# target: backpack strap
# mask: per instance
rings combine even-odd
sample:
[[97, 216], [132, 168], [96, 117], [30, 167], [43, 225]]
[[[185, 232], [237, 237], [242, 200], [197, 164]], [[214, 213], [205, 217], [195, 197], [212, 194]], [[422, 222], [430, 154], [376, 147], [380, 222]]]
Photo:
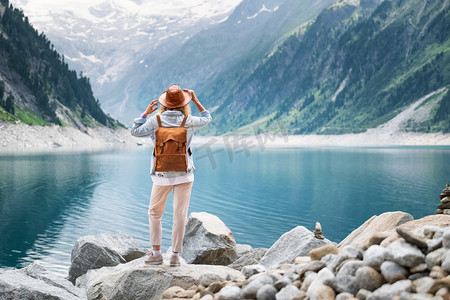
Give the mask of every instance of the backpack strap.
[[185, 116], [180, 126], [180, 127], [184, 127], [186, 121], [188, 116]]
[[160, 116], [161, 115], [156, 115], [156, 116], [158, 123], [159, 127], [162, 127]]

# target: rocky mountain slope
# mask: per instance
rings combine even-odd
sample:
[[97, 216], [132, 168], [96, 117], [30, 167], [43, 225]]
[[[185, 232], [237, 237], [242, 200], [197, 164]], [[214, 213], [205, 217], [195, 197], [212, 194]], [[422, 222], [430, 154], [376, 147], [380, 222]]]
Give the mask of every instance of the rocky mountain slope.
[[387, 1], [363, 0], [359, 1], [341, 1], [324, 10], [314, 21], [301, 27], [273, 52], [266, 56], [252, 72], [242, 72], [238, 82], [231, 80], [238, 70], [220, 77], [209, 91], [204, 91], [205, 98], [212, 100], [207, 104], [218, 106], [215, 112], [215, 133], [223, 133], [235, 130], [254, 122], [258, 123], [262, 132], [281, 122], [292, 134], [309, 133], [332, 134], [364, 131], [369, 128], [373, 128], [388, 121], [410, 104], [430, 93], [437, 92], [421, 105], [429, 106], [429, 115], [418, 122], [411, 121], [405, 129], [419, 131], [450, 131], [450, 95], [448, 91], [450, 82], [449, 1]]

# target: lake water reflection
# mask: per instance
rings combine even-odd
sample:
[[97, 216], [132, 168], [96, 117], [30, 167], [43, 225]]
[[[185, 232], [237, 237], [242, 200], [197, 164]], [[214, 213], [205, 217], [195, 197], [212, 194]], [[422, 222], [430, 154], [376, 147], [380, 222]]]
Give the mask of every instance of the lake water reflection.
[[[215, 166], [200, 148], [194, 152], [198, 158], [195, 162], [197, 170], [189, 211], [204, 211], [217, 215], [232, 231], [238, 243], [250, 244], [254, 247], [269, 247], [280, 235], [300, 224], [313, 231], [316, 220], [321, 222], [324, 234], [330, 240], [338, 242], [371, 216], [387, 211], [403, 210], [418, 218], [433, 213], [439, 200], [438, 195], [450, 178], [450, 148], [408, 148], [315, 148], [281, 149], [235, 153], [231, 156], [225, 150], [214, 153]], [[149, 247], [147, 209], [152, 182], [148, 174], [151, 149], [143, 149], [138, 151], [94, 153], [0, 156], [0, 266], [22, 267], [37, 259], [50, 270], [66, 275], [70, 259], [70, 251], [77, 238], [84, 235], [105, 232], [121, 232], [131, 235], [144, 247]], [[172, 206], [170, 197], [163, 220], [163, 249], [170, 247], [170, 233], [172, 218]]]

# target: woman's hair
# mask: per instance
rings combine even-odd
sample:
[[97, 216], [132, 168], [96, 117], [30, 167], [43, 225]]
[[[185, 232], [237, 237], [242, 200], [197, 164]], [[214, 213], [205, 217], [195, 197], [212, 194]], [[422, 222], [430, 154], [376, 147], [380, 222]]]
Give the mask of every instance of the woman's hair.
[[168, 110], [178, 110], [182, 112], [185, 116], [187, 116], [191, 114], [191, 109], [189, 104], [184, 105], [186, 106], [174, 108], [169, 108], [161, 104], [160, 106], [159, 113], [160, 114]]

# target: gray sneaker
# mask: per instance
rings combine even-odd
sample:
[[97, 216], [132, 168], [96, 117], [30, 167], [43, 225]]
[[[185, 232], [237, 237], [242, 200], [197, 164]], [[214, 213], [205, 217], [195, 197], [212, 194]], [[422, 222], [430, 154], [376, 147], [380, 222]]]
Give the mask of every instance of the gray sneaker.
[[145, 259], [145, 264], [154, 265], [158, 265], [163, 264], [163, 256], [161, 254], [159, 255], [154, 256], [153, 253], [154, 252], [151, 252], [147, 254], [148, 256], [146, 260]]
[[170, 260], [170, 267], [173, 267], [180, 266], [180, 260], [179, 256], [171, 255]]

